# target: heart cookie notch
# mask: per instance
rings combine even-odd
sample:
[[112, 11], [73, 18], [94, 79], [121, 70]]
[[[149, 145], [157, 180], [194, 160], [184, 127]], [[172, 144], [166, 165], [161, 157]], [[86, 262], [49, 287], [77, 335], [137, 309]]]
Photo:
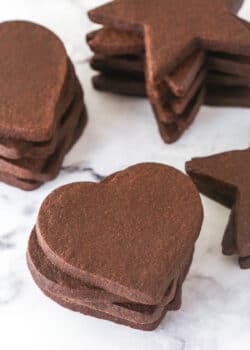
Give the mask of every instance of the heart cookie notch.
[[[53, 267], [89, 288], [98, 289], [107, 294], [121, 298], [125, 301], [119, 304], [121, 315], [113, 314], [114, 300], [110, 303], [110, 307], [104, 310], [109, 317], [102, 317], [143, 329], [151, 329], [156, 327], [166, 312], [171, 309], [171, 304], [176, 299], [189, 268], [195, 244], [200, 232], [203, 216], [201, 201], [198, 192], [190, 179], [176, 169], [165, 165], [153, 163], [143, 163], [131, 167], [108, 177], [99, 184], [87, 182], [69, 184], [54, 191], [44, 201], [40, 209], [36, 226], [31, 235], [36, 235], [37, 246]], [[30, 244], [28, 251], [28, 262], [33, 276], [40, 288], [53, 299], [73, 309], [84, 310], [92, 307], [82, 297], [82, 308], [75, 308], [80, 303], [73, 299], [65, 298], [65, 287], [61, 293], [45, 284], [39, 276], [46, 274], [32, 254], [34, 244]], [[131, 310], [131, 305], [139, 307], [139, 313], [146, 308], [161, 307], [156, 319], [143, 319], [142, 324], [135, 323], [131, 317], [122, 317], [124, 308]], [[93, 315], [101, 310], [95, 293], [93, 300], [95, 304]]]

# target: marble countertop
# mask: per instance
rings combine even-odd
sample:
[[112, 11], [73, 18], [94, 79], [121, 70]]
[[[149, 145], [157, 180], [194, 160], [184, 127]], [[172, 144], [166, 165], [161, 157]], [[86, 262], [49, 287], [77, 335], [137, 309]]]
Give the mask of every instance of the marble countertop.
[[[84, 87], [90, 120], [84, 135], [66, 158], [60, 176], [54, 181], [33, 192], [27, 193], [0, 183], [0, 211], [1, 215], [0, 238], [0, 348], [4, 350], [25, 349], [25, 350], [66, 349], [141, 350], [232, 350], [250, 348], [250, 271], [240, 271], [235, 258], [224, 257], [221, 253], [221, 241], [230, 211], [204, 197], [205, 219], [201, 235], [197, 245], [193, 264], [184, 287], [182, 308], [179, 312], [169, 313], [156, 331], [149, 333], [134, 330], [72, 312], [59, 306], [43, 295], [33, 282], [26, 266], [25, 255], [27, 240], [35, 220], [41, 202], [50, 191], [61, 185], [74, 181], [98, 181], [101, 177], [138, 162], [151, 161], [167, 163], [183, 170], [185, 161], [195, 156], [206, 155], [221, 151], [249, 147], [250, 133], [250, 109], [212, 108], [203, 107], [194, 124], [177, 143], [168, 146], [163, 143], [159, 135], [149, 103], [143, 99], [120, 97], [94, 91], [90, 83], [91, 71], [88, 65], [90, 53], [85, 43], [85, 35], [93, 26], [86, 17], [86, 10], [104, 1], [98, 0], [0, 0], [0, 21], [12, 19], [26, 19], [43, 24], [56, 32], [63, 41], [75, 65], [80, 79]], [[241, 16], [250, 20], [250, 0], [245, 0], [246, 4], [241, 12]]]

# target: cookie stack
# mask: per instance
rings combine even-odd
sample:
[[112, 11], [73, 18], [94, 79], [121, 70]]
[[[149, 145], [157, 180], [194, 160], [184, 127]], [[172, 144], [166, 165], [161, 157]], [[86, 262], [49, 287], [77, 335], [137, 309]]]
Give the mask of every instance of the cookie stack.
[[[137, 0], [134, 4], [115, 1], [89, 12], [89, 16], [93, 21], [104, 25], [104, 27], [87, 35], [87, 41], [94, 54], [91, 63], [92, 68], [102, 73], [93, 78], [94, 87], [99, 90], [135, 96], [149, 96], [161, 134], [165, 142], [170, 143], [178, 139], [194, 120], [201, 106], [205, 103], [218, 106], [250, 106], [249, 73], [248, 68], [249, 56], [244, 56], [243, 45], [238, 45], [236, 38], [232, 46], [229, 34], [230, 23], [224, 30], [220, 36], [216, 32], [211, 19], [211, 28], [207, 27], [203, 38], [190, 44], [182, 42], [183, 33], [179, 36], [180, 43], [174, 44], [175, 34], [182, 30], [174, 19], [182, 9], [182, 0], [178, 1], [174, 6], [168, 1], [148, 2], [143, 10], [143, 3]], [[188, 34], [194, 36], [197, 30], [197, 25], [202, 26], [200, 22], [200, 10], [217, 13], [218, 19], [230, 22], [229, 18], [237, 21], [236, 30], [242, 31], [242, 40], [247, 48], [246, 37], [250, 36], [250, 32], [247, 28], [247, 24], [234, 16], [225, 7], [225, 0], [220, 0], [212, 4], [206, 1], [192, 0], [192, 7], [193, 13], [189, 18], [184, 14], [182, 20], [188, 22], [187, 27], [193, 26]], [[241, 0], [234, 0], [226, 2], [231, 11], [237, 12], [242, 4]], [[157, 24], [164, 21], [169, 24], [157, 35]], [[145, 33], [143, 27], [146, 23], [152, 30]], [[165, 10], [168, 14], [168, 20], [162, 18]], [[145, 80], [145, 70], [148, 76]], [[149, 18], [150, 14], [155, 14]], [[225, 50], [225, 40], [227, 49]]]
[[[126, 32], [108, 27], [92, 32], [87, 37], [87, 42], [95, 54], [91, 61], [92, 68], [102, 73], [92, 78], [94, 87], [99, 90], [128, 95], [137, 96], [147, 96], [144, 67], [145, 65], [144, 44], [144, 40], [142, 35], [131, 32]], [[204, 82], [207, 72], [205, 62], [206, 56], [204, 51], [198, 50], [180, 65], [171, 75], [166, 78], [166, 82], [169, 88], [168, 95], [163, 104], [152, 104], [154, 111], [155, 111], [164, 140], [169, 143], [176, 141], [182, 133], [193, 120], [204, 101]], [[164, 95], [165, 91], [165, 86], [163, 86], [160, 95]]]
[[109, 177], [99, 184], [91, 183], [77, 183], [64, 186], [51, 193], [43, 203], [40, 209], [36, 225], [31, 234], [28, 247], [27, 260], [32, 275], [36, 283], [45, 294], [58, 303], [72, 310], [132, 327], [144, 330], [152, 330], [157, 327], [167, 312], [179, 309], [181, 305], [182, 286], [191, 264], [195, 242], [200, 232], [203, 215], [201, 203], [197, 190], [188, 177], [172, 168], [162, 164], [137, 164]]
[[231, 151], [202, 158], [196, 158], [186, 163], [186, 170], [200, 191], [204, 194], [231, 209], [231, 214], [224, 236], [222, 245], [224, 255], [238, 255], [241, 269], [250, 269], [250, 204], [249, 200], [250, 196], [250, 173], [249, 169], [250, 165], [250, 148], [243, 150]]
[[65, 155], [80, 136], [85, 126], [87, 117], [83, 99], [83, 93], [72, 64], [61, 41], [50, 31], [36, 24], [20, 21], [0, 23], [0, 107], [0, 181], [27, 190], [35, 189], [45, 182], [51, 180], [57, 176]]

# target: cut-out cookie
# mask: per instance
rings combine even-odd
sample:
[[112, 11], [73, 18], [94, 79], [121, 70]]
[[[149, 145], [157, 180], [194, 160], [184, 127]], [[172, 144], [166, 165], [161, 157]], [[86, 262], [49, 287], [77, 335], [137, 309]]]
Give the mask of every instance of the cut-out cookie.
[[240, 258], [240, 264], [242, 268], [250, 268], [250, 178], [249, 166], [250, 162], [250, 149], [238, 151], [231, 151], [203, 158], [196, 158], [186, 163], [186, 168], [187, 172], [202, 193], [224, 205], [232, 209], [230, 219], [224, 235], [223, 244], [223, 252], [228, 255], [237, 254]]
[[[60, 133], [64, 123], [67, 119], [68, 111], [76, 96], [77, 90], [81, 89], [78, 79], [76, 77], [74, 68], [71, 62], [68, 62], [69, 67], [67, 79], [64, 86], [62, 94], [60, 98], [60, 118], [58, 119], [55, 132], [53, 136], [50, 140], [42, 142], [31, 142], [23, 140], [3, 137], [4, 136], [0, 137], [0, 156], [5, 157], [11, 159], [18, 159], [26, 157], [33, 158], [43, 158], [47, 157], [54, 152], [57, 142], [57, 137]], [[83, 99], [83, 95], [81, 98]]]
[[60, 115], [58, 115], [58, 105], [65, 81], [67, 76], [68, 60], [66, 52], [64, 47], [60, 40], [51, 32], [45, 28], [33, 23], [18, 21], [0, 23], [0, 71], [1, 81], [0, 88], [1, 92], [0, 99], [0, 133], [1, 135], [29, 141], [45, 141], [51, 139], [55, 128], [56, 122]]
[[61, 41], [49, 30], [39, 25], [30, 22], [20, 21], [11, 21], [0, 24], [0, 75], [1, 79], [0, 86], [1, 91], [0, 102], [0, 181], [27, 190], [35, 189], [43, 183], [52, 179], [58, 174], [65, 155], [77, 140], [85, 127], [87, 119], [87, 114], [83, 98], [83, 92], [77, 77], [72, 63], [69, 58]]
[[166, 312], [179, 309], [181, 305], [181, 294], [182, 286], [191, 264], [195, 243], [200, 231], [203, 217], [201, 201], [197, 190], [188, 177], [172, 167], [155, 163], [142, 163], [111, 175], [98, 184], [87, 182], [69, 184], [54, 191], [45, 200], [40, 209], [36, 225], [32, 232], [29, 242], [27, 257], [29, 268], [36, 283], [51, 299], [73, 310], [121, 323], [135, 328], [148, 330], [156, 328]]
[[[189, 10], [187, 15], [184, 0], [171, 1], [167, 0], [148, 1], [138, 0], [118, 1], [114, 0], [89, 12], [89, 16], [92, 21], [103, 25], [103, 28], [88, 35], [87, 40], [91, 48], [96, 54], [91, 64], [96, 69], [102, 72], [100, 76], [93, 78], [94, 86], [98, 89], [133, 95], [143, 96], [147, 93], [156, 114], [156, 119], [160, 119], [157, 111], [161, 110], [161, 120], [168, 121], [170, 112], [165, 103], [171, 105], [172, 99], [171, 94], [184, 98], [172, 106], [174, 113], [179, 114], [184, 112], [184, 107], [192, 100], [199, 89], [205, 88], [207, 73], [202, 78], [199, 74], [203, 68], [206, 72], [210, 69], [219, 73], [224, 73], [222, 61], [228, 61], [225, 70], [230, 66], [234, 68], [228, 73], [233, 74], [239, 70], [248, 69], [246, 62], [238, 62], [237, 58], [247, 61], [250, 55], [248, 43], [250, 38], [249, 24], [237, 17], [231, 12], [237, 12], [243, 1], [234, 1], [216, 0], [211, 2], [204, 0], [189, 0]], [[241, 103], [242, 99], [228, 101], [223, 97], [217, 102], [212, 93], [210, 99], [209, 89], [207, 101], [205, 95], [202, 103], [215, 104], [219, 105], [223, 104], [237, 106]], [[165, 142], [169, 143], [177, 140], [184, 131], [175, 134], [175, 138], [171, 137], [166, 132], [161, 134]], [[144, 77], [141, 75], [145, 69], [146, 89], [142, 86]], [[233, 80], [234, 87], [237, 81]], [[119, 80], [117, 73], [121, 74]], [[178, 12], [178, 22], [176, 16]], [[216, 79], [220, 78], [217, 74]]]
[[179, 308], [181, 303], [180, 296], [183, 282], [189, 269], [192, 258], [192, 254], [187, 256], [183, 263], [182, 271], [180, 271], [174, 281], [170, 285], [166, 292], [161, 304], [157, 305], [145, 305], [132, 303], [128, 300], [120, 298], [118, 296], [108, 293], [103, 290], [89, 286], [65, 273], [59, 269], [48, 260], [38, 244], [35, 230], [33, 230], [30, 238], [27, 257], [28, 264], [33, 277], [37, 284], [45, 293], [52, 296], [56, 296], [61, 299], [71, 301], [72, 305], [79, 305], [88, 307], [95, 311], [103, 312], [106, 314], [137, 325], [148, 325], [157, 322], [162, 316], [164, 310], [173, 311]]
[[[193, 246], [199, 234], [202, 220], [202, 209], [200, 199], [193, 185], [187, 177], [173, 168], [158, 164], [142, 164], [126, 169], [100, 184], [88, 183], [78, 183], [65, 186], [52, 193], [44, 202], [40, 210], [36, 227], [39, 244], [51, 261], [61, 269], [90, 284], [127, 298], [132, 301], [147, 304], [159, 304], [180, 263], [185, 255]], [[60, 241], [56, 238], [60, 234]]]

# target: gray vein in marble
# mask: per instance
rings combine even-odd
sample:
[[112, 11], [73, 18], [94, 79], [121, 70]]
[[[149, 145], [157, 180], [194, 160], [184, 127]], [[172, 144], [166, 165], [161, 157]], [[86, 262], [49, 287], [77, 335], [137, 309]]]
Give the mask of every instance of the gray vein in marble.
[[[164, 336], [164, 342], [160, 336], [156, 341], [156, 345], [155, 343], [154, 349], [158, 349], [160, 350], [172, 348], [170, 349], [175, 350], [185, 350], [186, 346], [186, 344], [185, 340], [181, 339], [182, 338], [169, 336], [166, 339]], [[160, 324], [160, 329], [161, 327], [163, 331], [164, 329]], [[166, 340], [168, 344], [166, 347]]]
[[0, 251], [3, 250], [10, 249], [14, 247], [14, 244], [2, 241], [1, 239], [0, 241]]
[[184, 350], [186, 347], [186, 342], [182, 339], [178, 339], [180, 338], [176, 339], [178, 338], [175, 339], [179, 342], [179, 345], [178, 350]]
[[32, 205], [27, 205], [23, 207], [22, 212], [23, 215], [26, 216], [31, 216], [36, 210], [36, 205], [34, 204], [30, 204]]
[[192, 275], [187, 278], [187, 280], [199, 280], [205, 282], [205, 283], [214, 285], [220, 288], [221, 289], [223, 289], [223, 286], [219, 284], [217, 280], [213, 277], [212, 276], [208, 276], [202, 275], [198, 273], [193, 273]]
[[17, 232], [16, 230], [13, 230], [9, 232], [4, 234], [0, 237], [0, 250], [5, 250], [10, 249], [15, 247], [15, 245], [13, 241], [14, 237], [16, 236]]
[[1, 194], [0, 198], [2, 199], [0, 200], [8, 201], [9, 200], [9, 196], [8, 198], [7, 194], [3, 193], [4, 194]]
[[67, 166], [64, 166], [62, 169], [63, 172], [70, 174], [77, 172], [90, 173], [90, 174], [95, 180], [100, 181], [104, 179], [105, 177], [104, 175], [100, 174], [93, 169], [92, 167], [88, 167], [84, 166], [80, 163], [76, 164], [78, 163]]

